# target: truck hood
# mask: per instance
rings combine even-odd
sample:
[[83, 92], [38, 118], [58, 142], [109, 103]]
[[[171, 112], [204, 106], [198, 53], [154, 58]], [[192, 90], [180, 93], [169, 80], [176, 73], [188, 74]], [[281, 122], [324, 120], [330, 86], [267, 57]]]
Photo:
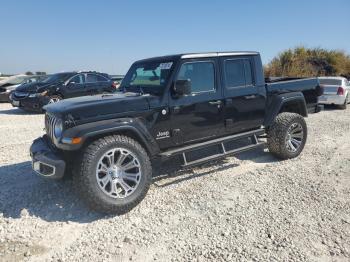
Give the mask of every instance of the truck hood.
[[142, 95], [134, 93], [117, 93], [115, 94], [99, 95], [78, 97], [76, 98], [66, 99], [54, 104], [50, 104], [44, 107], [44, 110], [50, 113], [62, 115], [71, 115], [76, 120], [85, 119], [110, 115], [112, 117], [122, 113], [138, 112], [150, 109], [148, 100], [151, 96]]

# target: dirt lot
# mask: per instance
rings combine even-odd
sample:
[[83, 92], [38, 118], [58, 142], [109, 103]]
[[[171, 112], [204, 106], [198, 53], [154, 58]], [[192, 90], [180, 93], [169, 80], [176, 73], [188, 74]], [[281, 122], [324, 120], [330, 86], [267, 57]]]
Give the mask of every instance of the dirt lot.
[[32, 140], [43, 133], [43, 116], [26, 114], [5, 104], [0, 105], [0, 261], [154, 261], [205, 261], [209, 260], [222, 261], [244, 260], [255, 261], [269, 260], [274, 261], [350, 261], [350, 109], [345, 111], [332, 109], [309, 117], [307, 121], [309, 128], [308, 142], [301, 156], [296, 159], [279, 162], [266, 151], [258, 150], [189, 170], [182, 170], [171, 160], [158, 170], [152, 186], [145, 200], [128, 214], [118, 217], [106, 217], [89, 211], [73, 190], [72, 181], [54, 182], [45, 180], [33, 174], [28, 151]]

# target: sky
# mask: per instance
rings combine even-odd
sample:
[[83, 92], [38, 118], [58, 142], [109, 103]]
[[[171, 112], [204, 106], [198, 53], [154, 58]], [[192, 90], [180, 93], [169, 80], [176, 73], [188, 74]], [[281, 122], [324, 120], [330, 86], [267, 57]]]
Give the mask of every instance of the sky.
[[74, 70], [95, 70], [112, 74], [125, 74], [132, 63], [137, 60], [150, 57], [179, 53], [217, 51], [260, 51], [264, 63], [268, 63], [273, 57], [283, 50], [301, 45], [343, 50], [350, 53], [350, 0], [278, 0], [208, 0], [138, 1], [134, 0], [124, 1], [72, 1], [0, 0], [0, 72], [6, 74], [22, 73], [28, 71], [45, 71], [49, 73]]

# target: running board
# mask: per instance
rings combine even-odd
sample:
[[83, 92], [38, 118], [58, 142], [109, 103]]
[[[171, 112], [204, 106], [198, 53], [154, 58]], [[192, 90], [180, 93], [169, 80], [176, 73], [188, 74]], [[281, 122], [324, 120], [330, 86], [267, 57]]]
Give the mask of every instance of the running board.
[[[265, 134], [265, 129], [259, 129], [251, 131], [220, 138], [183, 147], [174, 149], [161, 153], [161, 156], [165, 157], [169, 157], [181, 154], [183, 158], [183, 166], [188, 166], [197, 165], [206, 162], [218, 159], [228, 155], [236, 154], [241, 152], [264, 146], [266, 143], [258, 140], [258, 136]], [[216, 152], [207, 156], [200, 157], [196, 159], [197, 155], [196, 154], [211, 148], [212, 146]], [[201, 150], [200, 152], [197, 150]]]

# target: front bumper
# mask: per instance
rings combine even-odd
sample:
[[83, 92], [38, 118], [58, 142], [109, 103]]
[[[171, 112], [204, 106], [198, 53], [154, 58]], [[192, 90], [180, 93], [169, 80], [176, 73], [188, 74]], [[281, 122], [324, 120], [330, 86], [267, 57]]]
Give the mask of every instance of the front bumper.
[[346, 97], [345, 96], [335, 95], [323, 95], [321, 96], [320, 96], [318, 101], [320, 104], [333, 105], [331, 104], [338, 105], [343, 105], [345, 102]]
[[0, 95], [0, 102], [10, 102], [10, 92], [1, 92]]
[[49, 98], [45, 96], [39, 97], [33, 97], [17, 98], [13, 95], [12, 94], [10, 98], [13, 106], [16, 107], [22, 108], [31, 111], [40, 112], [42, 111], [42, 107], [46, 105], [48, 103], [49, 99]]
[[60, 179], [64, 176], [65, 172], [66, 164], [63, 158], [56, 152], [50, 148], [49, 143], [45, 135], [42, 137], [37, 139], [33, 141], [33, 143], [30, 148], [30, 153], [32, 160], [32, 166], [34, 171], [41, 176], [46, 177], [52, 179]]

